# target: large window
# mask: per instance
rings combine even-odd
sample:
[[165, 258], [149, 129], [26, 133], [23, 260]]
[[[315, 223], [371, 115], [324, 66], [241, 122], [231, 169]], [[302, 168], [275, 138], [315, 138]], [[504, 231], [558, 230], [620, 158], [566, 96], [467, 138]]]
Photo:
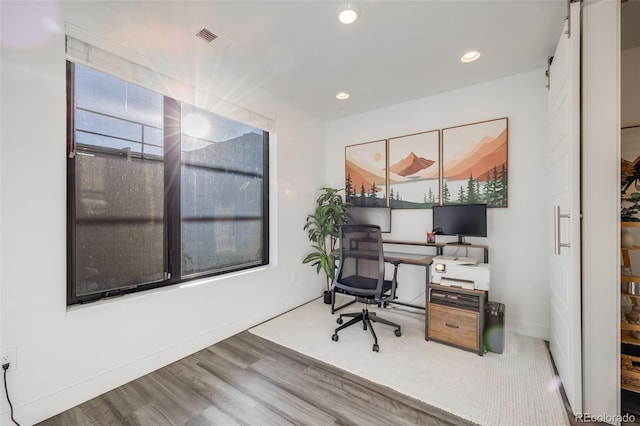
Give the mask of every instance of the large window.
[[258, 129], [178, 101], [78, 64], [68, 63], [68, 305], [172, 284], [190, 279], [268, 264], [268, 133]]

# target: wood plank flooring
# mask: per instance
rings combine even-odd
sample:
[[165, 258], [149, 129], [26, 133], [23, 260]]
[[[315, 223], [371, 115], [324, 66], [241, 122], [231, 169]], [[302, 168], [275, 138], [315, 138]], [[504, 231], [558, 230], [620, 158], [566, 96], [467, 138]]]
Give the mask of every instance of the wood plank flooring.
[[40, 423], [44, 426], [93, 425], [180, 425], [191, 426], [214, 425], [428, 425], [468, 425], [472, 423], [394, 391], [256, 336], [245, 331], [93, 399]]

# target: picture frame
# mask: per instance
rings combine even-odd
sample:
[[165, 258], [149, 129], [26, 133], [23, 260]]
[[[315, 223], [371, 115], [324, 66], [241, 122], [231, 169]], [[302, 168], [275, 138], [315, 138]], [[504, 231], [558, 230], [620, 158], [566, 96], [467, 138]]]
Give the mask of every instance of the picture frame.
[[442, 204], [467, 204], [486, 203], [488, 207], [508, 207], [508, 117], [495, 119], [446, 128], [442, 130], [442, 185], [441, 194]]
[[357, 207], [388, 207], [388, 194], [387, 196], [388, 181], [387, 174], [388, 162], [387, 139], [345, 146], [345, 200]]
[[412, 134], [388, 139], [388, 158], [389, 204], [390, 208], [409, 209], [420, 209], [429, 208], [440, 203], [440, 131], [436, 130]]

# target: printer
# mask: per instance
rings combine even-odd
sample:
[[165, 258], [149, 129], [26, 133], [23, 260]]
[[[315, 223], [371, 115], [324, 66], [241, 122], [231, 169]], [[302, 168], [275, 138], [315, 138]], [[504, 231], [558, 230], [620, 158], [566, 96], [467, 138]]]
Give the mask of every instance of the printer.
[[437, 284], [467, 289], [471, 289], [488, 291], [490, 282], [490, 268], [488, 263], [479, 263], [476, 259], [459, 257], [445, 256], [437, 256], [432, 259], [432, 263], [430, 269], [431, 282]]

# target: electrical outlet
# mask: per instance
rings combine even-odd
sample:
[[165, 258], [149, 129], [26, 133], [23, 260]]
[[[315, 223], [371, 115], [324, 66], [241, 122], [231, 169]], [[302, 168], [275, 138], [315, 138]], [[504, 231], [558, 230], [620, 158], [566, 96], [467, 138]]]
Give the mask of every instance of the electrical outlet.
[[0, 365], [5, 365], [3, 364], [9, 363], [10, 365], [7, 371], [11, 371], [17, 369], [17, 350], [14, 346], [13, 348], [9, 348], [1, 351], [0, 354]]

